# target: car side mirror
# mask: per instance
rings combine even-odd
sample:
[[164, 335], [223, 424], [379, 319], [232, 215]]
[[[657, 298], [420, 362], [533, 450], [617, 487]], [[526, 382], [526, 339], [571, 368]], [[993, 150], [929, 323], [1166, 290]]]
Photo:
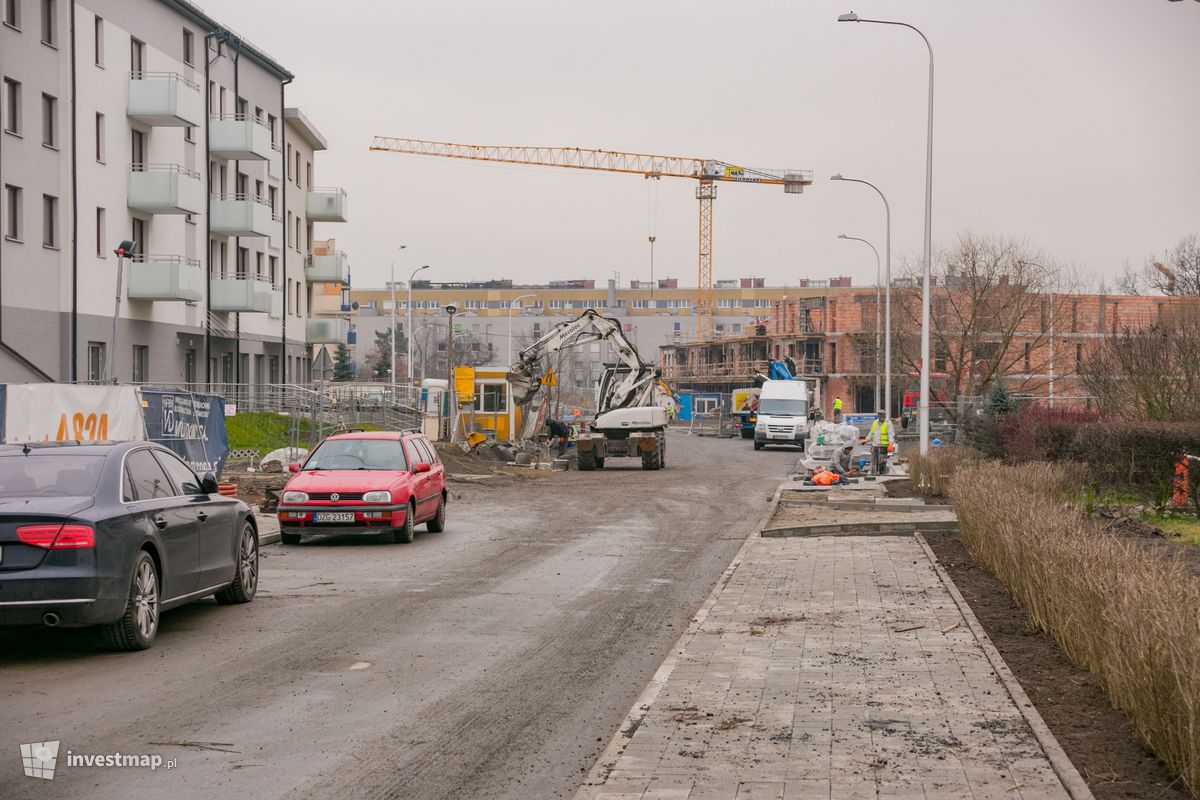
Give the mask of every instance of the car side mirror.
[[219, 490], [218, 483], [215, 475], [211, 472], [205, 474], [201, 479], [200, 487], [203, 494], [216, 494]]
[[423, 462], [417, 462], [414, 466], [414, 471], [417, 473], [427, 473], [431, 471], [431, 464], [428, 462], [421, 461]]
[[291, 473], [298, 473], [300, 470], [300, 464], [297, 462], [293, 462], [288, 464], [288, 471]]

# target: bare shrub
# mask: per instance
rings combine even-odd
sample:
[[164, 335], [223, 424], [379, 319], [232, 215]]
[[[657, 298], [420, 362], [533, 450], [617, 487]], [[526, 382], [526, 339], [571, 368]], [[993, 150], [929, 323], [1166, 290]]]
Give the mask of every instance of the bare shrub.
[[978, 452], [971, 448], [963, 446], [944, 446], [930, 449], [928, 455], [923, 457], [917, 454], [909, 456], [909, 475], [913, 491], [924, 496], [940, 496], [946, 494], [947, 481], [961, 465], [980, 461], [982, 457]]
[[1137, 736], [1175, 773], [1193, 794], [1200, 792], [1200, 578], [1163, 550], [1106, 532], [1065, 501], [1078, 490], [1077, 475], [1052, 464], [1007, 465], [982, 463], [960, 465], [950, 480], [949, 491], [958, 515], [961, 539], [972, 555], [1003, 583], [1039, 629], [1054, 639], [1073, 663], [1095, 674], [1114, 706], [1127, 715]]

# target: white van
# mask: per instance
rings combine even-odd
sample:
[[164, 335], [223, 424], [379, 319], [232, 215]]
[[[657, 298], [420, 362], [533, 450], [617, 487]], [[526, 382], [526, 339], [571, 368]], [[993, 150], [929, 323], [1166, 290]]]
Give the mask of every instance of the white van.
[[754, 448], [759, 451], [769, 444], [789, 445], [804, 448], [808, 432], [809, 398], [807, 384], [801, 380], [768, 380], [762, 385], [757, 412], [757, 419], [754, 431]]

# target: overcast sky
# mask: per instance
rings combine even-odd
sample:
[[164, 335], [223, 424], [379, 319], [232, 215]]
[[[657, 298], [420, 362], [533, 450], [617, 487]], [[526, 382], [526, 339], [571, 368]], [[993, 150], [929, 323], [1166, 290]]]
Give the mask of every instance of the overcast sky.
[[905, 28], [835, 22], [840, 12], [910, 22], [930, 37], [936, 60], [933, 230], [935, 246], [966, 230], [1026, 238], [1061, 261], [1075, 263], [1112, 286], [1125, 261], [1137, 264], [1200, 228], [1200, 2], [1156, 0], [1007, 0], [875, 2], [680, 0], [398, 2], [303, 0], [202, 0], [205, 9], [296, 72], [287, 104], [301, 106], [331, 143], [316, 165], [319, 184], [344, 186], [349, 193], [350, 223], [318, 225], [317, 237], [334, 236], [349, 254], [356, 288], [383, 285], [395, 245], [407, 243], [396, 277], [427, 263], [432, 281], [503, 278], [530, 283], [568, 277], [649, 279], [649, 234], [657, 235], [654, 275], [696, 285], [697, 207], [694, 182], [367, 152], [373, 134], [480, 144], [571, 146], [710, 158], [748, 166], [813, 170], [816, 183], [802, 195], [785, 195], [780, 187], [722, 184], [714, 206], [715, 277], [764, 276], [771, 285], [842, 274], [873, 283], [874, 259], [865, 245], [837, 240], [840, 232], [884, 243], [883, 206], [867, 187], [828, 181], [836, 171], [875, 182], [892, 202], [894, 263], [919, 258], [923, 233], [927, 56], [919, 36]]

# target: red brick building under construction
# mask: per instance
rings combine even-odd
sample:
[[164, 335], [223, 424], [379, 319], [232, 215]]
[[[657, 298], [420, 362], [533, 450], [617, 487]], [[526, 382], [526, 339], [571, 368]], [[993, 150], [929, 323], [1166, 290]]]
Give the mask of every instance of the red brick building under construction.
[[[954, 403], [959, 396], [981, 396], [996, 379], [1016, 394], [1065, 405], [1087, 405], [1091, 402], [1079, 374], [1089, 358], [1115, 336], [1152, 325], [1179, 302], [1179, 298], [1160, 296], [1034, 293], [1001, 285], [979, 294], [950, 285], [935, 287], [932, 298], [931, 387], [935, 400]], [[798, 289], [795, 296], [772, 302], [769, 316], [747, 326], [748, 334], [662, 346], [659, 359], [666, 379], [674, 388], [706, 392], [726, 392], [752, 384], [754, 374], [767, 371], [768, 361], [792, 358], [798, 372], [818, 385], [820, 407], [829, 415], [835, 395], [843, 399], [846, 412], [869, 413], [875, 409], [876, 372], [884, 366], [882, 348], [876, 350], [877, 310], [884, 316], [874, 288], [831, 288], [814, 290]], [[893, 288], [892, 309], [893, 416], [901, 414], [919, 388], [920, 290], [902, 286]]]

